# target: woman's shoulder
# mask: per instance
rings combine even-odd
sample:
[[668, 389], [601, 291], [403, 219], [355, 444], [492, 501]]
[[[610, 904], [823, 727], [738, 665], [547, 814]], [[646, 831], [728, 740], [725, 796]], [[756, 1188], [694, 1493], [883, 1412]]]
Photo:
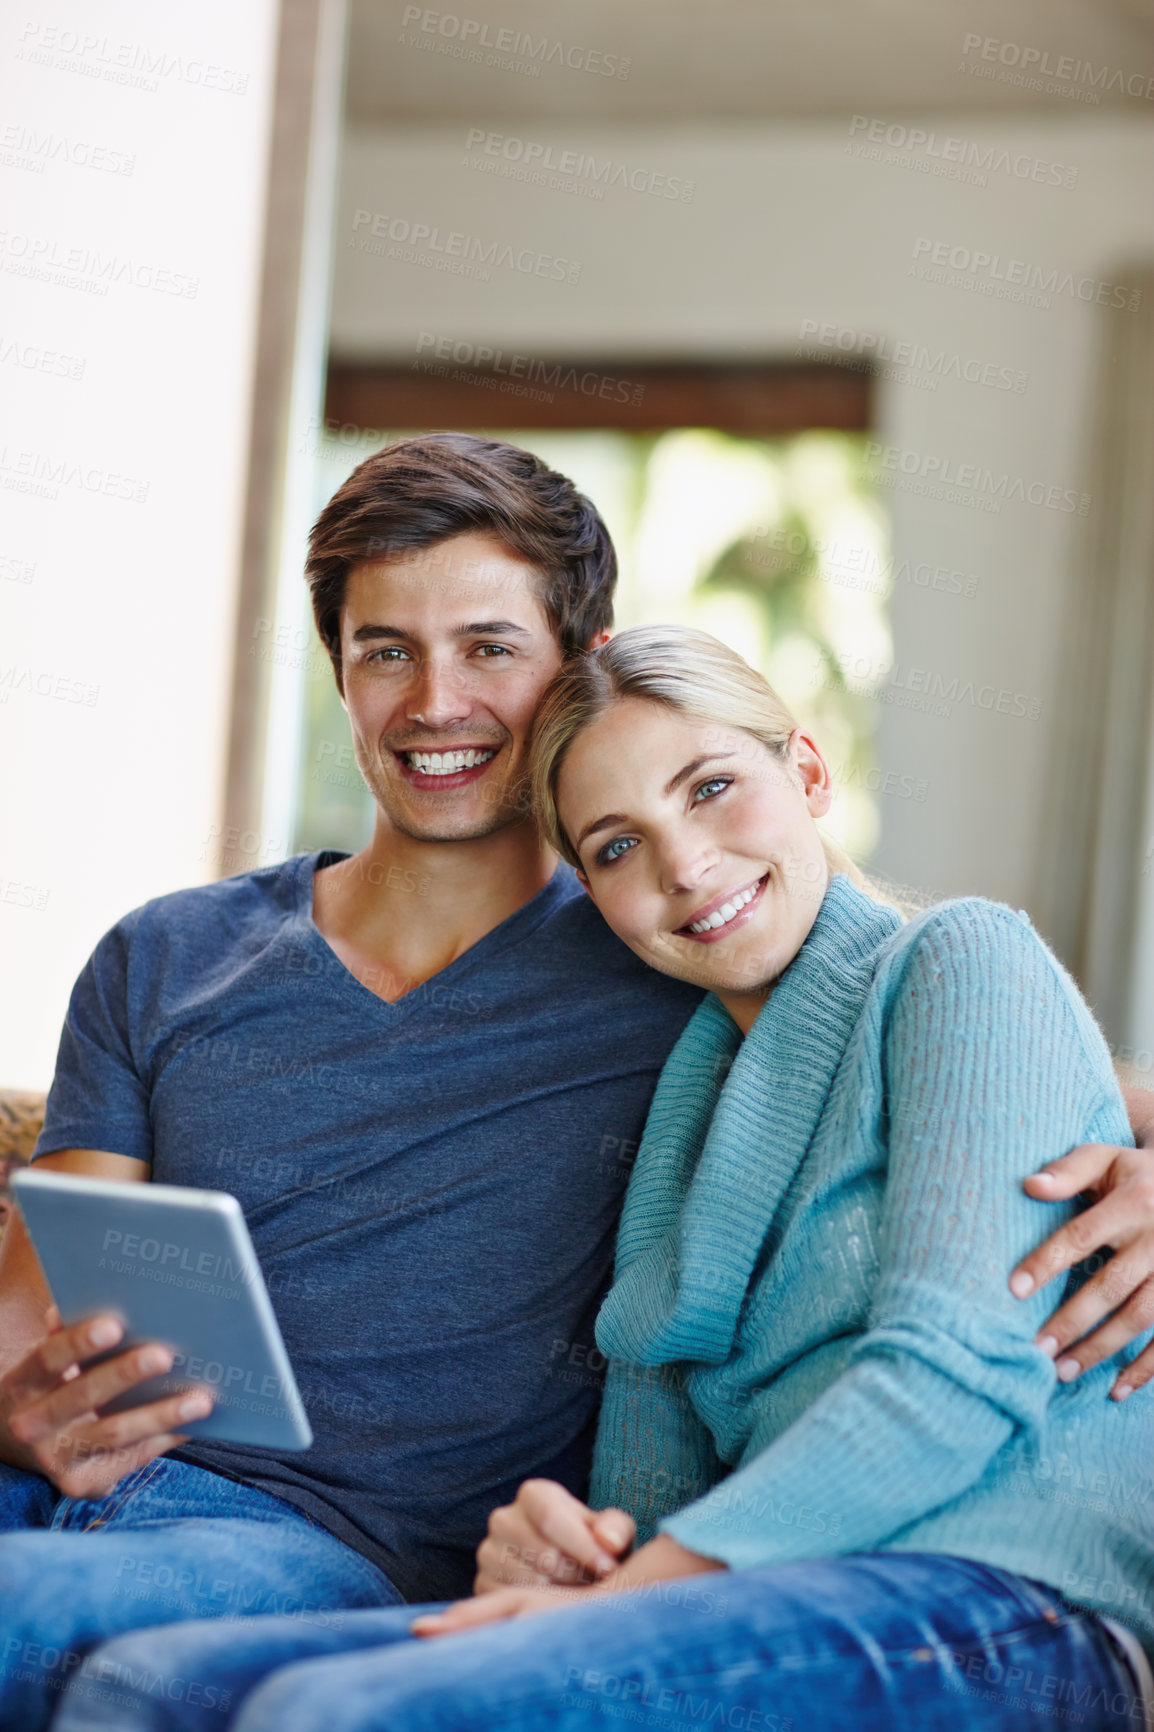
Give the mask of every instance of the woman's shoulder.
[[1027, 913], [999, 902], [973, 895], [937, 902], [906, 921], [885, 942], [878, 956], [877, 984], [893, 992], [903, 985], [934, 978], [962, 989], [968, 983], [1032, 979], [1051, 982], [1066, 995], [1080, 996], [1065, 969], [1034, 928]]
[[1033, 927], [1027, 914], [1002, 903], [978, 896], [965, 896], [935, 903], [908, 919], [892, 936], [885, 950], [888, 956], [909, 958], [927, 948], [988, 947], [1047, 951], [1045, 945]]
[[1097, 1067], [1110, 1069], [1108, 1051], [1099, 1026], [1071, 975], [1034, 927], [1027, 913], [996, 901], [976, 896], [945, 900], [922, 911], [896, 931], [885, 944], [874, 983], [890, 1011], [911, 994], [953, 999], [961, 1012], [981, 1003], [991, 1015], [998, 1000], [1005, 1016], [1014, 1018], [1055, 1017], [1074, 1035]]

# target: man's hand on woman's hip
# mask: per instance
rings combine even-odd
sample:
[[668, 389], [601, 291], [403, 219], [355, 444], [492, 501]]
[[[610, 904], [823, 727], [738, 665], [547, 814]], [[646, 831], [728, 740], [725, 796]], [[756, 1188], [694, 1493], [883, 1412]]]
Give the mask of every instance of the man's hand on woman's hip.
[[[1092, 1206], [1070, 1220], [1017, 1266], [1010, 1277], [1011, 1290], [1021, 1299], [1085, 1260], [1112, 1251], [1073, 1297], [1052, 1314], [1038, 1334], [1037, 1341], [1056, 1362], [1060, 1380], [1070, 1381], [1117, 1352], [1154, 1324], [1154, 1091], [1123, 1089], [1138, 1148], [1133, 1149], [1094, 1144], [1080, 1146], [1024, 1181], [1028, 1194], [1043, 1201], [1062, 1201], [1086, 1193], [1095, 1199]], [[1120, 1401], [1154, 1377], [1153, 1343], [1127, 1364], [1111, 1386], [1111, 1397]]]

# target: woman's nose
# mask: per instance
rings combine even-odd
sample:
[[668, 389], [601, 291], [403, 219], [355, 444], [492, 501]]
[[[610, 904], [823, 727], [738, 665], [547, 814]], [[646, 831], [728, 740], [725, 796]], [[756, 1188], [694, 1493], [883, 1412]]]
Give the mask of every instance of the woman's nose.
[[662, 890], [668, 894], [697, 889], [717, 863], [718, 853], [716, 848], [699, 836], [688, 835], [666, 840], [659, 851], [659, 871]]

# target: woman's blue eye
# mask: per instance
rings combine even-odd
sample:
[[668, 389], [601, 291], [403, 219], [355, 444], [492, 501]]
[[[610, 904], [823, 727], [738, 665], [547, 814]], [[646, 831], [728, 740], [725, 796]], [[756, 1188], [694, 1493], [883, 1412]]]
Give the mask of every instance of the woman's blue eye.
[[597, 857], [597, 863], [601, 865], [607, 865], [620, 858], [635, 846], [634, 840], [630, 838], [620, 837], [615, 839], [599, 851]]
[[733, 777], [715, 777], [702, 784], [696, 792], [694, 797], [695, 803], [703, 797], [714, 798], [718, 792], [731, 785]]

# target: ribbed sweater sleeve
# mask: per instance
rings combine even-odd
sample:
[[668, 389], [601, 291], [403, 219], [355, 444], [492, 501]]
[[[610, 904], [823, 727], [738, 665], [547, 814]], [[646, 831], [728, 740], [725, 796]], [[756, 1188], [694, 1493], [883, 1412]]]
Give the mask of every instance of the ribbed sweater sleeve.
[[[1055, 1368], [1031, 1341], [1054, 1302], [1047, 1290], [1022, 1303], [1008, 1292], [1008, 1271], [1038, 1241], [1038, 1205], [1023, 1194], [1021, 1179], [1080, 1140], [1107, 1099], [1110, 1063], [1099, 1033], [1065, 977], [1023, 918], [995, 905], [967, 902], [944, 908], [925, 922], [894, 961], [900, 971], [887, 1003], [881, 1049], [889, 1116], [888, 1171], [879, 1246], [880, 1271], [869, 1328], [858, 1341], [841, 1376], [776, 1440], [760, 1450], [756, 1424], [741, 1465], [707, 1495], [659, 1525], [688, 1548], [736, 1567], [871, 1550], [974, 1485], [1012, 1431], [1036, 1429], [1055, 1387]], [[821, 1531], [798, 1515], [806, 1507], [829, 1512]], [[1049, 1228], [1074, 1211], [1055, 1204]], [[754, 1399], [772, 1403], [772, 1386]]]
[[639, 1544], [650, 1538], [659, 1519], [679, 1509], [714, 1485], [724, 1471], [710, 1432], [686, 1396], [684, 1372], [676, 1366], [647, 1367], [612, 1359], [607, 1372], [594, 1459], [590, 1500], [592, 1508], [622, 1507], [635, 1517]]

